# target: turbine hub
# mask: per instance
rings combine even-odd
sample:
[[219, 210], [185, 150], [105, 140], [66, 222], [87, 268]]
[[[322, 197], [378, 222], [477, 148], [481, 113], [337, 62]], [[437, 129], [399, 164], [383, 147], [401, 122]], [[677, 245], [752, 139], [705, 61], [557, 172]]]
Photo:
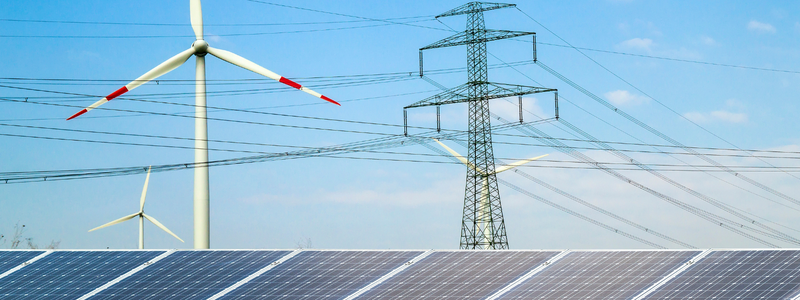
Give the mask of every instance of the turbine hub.
[[209, 46], [207, 42], [201, 39], [202, 40], [196, 40], [192, 45], [196, 52], [195, 54], [199, 56], [204, 56], [207, 52], [207, 50]]

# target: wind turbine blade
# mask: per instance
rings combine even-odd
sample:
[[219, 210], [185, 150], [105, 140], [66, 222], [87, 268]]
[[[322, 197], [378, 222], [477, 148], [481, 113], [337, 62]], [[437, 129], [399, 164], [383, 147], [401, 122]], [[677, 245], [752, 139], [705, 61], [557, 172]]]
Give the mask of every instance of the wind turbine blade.
[[190, 0], [190, 12], [191, 24], [197, 39], [198, 40], [204, 40], [203, 29], [203, 22], [201, 4], [201, 0]]
[[483, 174], [483, 171], [476, 167], [470, 163], [469, 163], [467, 159], [461, 155], [438, 140], [434, 138], [432, 139], [435, 141], [452, 155], [455, 157], [464, 164], [471, 168], [479, 173]]
[[229, 51], [208, 47], [207, 52], [225, 61], [256, 73], [267, 77], [285, 84], [332, 103], [337, 105], [341, 105], [339, 103], [329, 98], [286, 78], [281, 76], [242, 57]]
[[176, 238], [182, 242], [184, 242], [184, 241], [158, 221], [154, 218], [145, 214], [142, 214], [146, 219], [150, 221], [158, 227], [165, 231]]
[[105, 224], [90, 230], [89, 231], [89, 232], [93, 231], [110, 226], [129, 220], [139, 215], [139, 213], [135, 213], [121, 218]]
[[159, 77], [173, 70], [184, 63], [190, 57], [195, 53], [195, 48], [191, 48], [176, 55], [162, 63], [130, 83], [126, 85], [70, 117], [66, 120], [71, 120], [123, 94], [154, 79]]
[[148, 187], [150, 174], [151, 169], [151, 165], [148, 169], [145, 183], [143, 189], [140, 201], [140, 212], [143, 212], [143, 208], [145, 203], [146, 195]]
[[548, 155], [549, 154], [544, 154], [546, 155], [543, 155], [528, 159], [519, 161], [506, 165], [498, 167], [495, 170], [495, 174], [508, 170], [535, 160], [539, 159]]

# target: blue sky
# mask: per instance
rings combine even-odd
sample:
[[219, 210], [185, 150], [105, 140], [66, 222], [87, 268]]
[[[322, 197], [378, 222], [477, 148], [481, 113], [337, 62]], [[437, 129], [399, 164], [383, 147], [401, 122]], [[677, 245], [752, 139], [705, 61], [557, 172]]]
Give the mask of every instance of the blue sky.
[[[538, 59], [555, 70], [642, 121], [688, 146], [728, 148], [732, 146], [695, 126], [691, 121], [743, 149], [798, 151], [797, 97], [800, 89], [800, 9], [792, 1], [527, 1], [514, 8], [485, 13], [487, 28], [538, 32]], [[203, 2], [206, 38], [211, 46], [235, 52], [281, 75], [309, 85], [343, 104], [339, 108], [292, 89], [231, 95], [212, 92], [280, 87], [265, 81], [241, 81], [259, 76], [215, 58], [207, 58], [208, 80], [234, 80], [208, 86], [210, 106], [346, 120], [402, 124], [402, 107], [437, 93], [437, 88], [413, 75], [388, 83], [328, 87], [320, 77], [417, 71], [419, 48], [451, 35], [446, 26], [462, 31], [466, 18], [462, 16], [433, 20], [434, 16], [464, 3], [457, 1], [297, 1], [276, 3], [317, 10], [311, 11], [247, 1], [208, 1]], [[292, 248], [311, 239], [314, 248], [458, 248], [465, 168], [461, 165], [336, 158], [306, 158], [211, 168], [211, 248]], [[18, 89], [22, 88], [104, 96], [191, 45], [194, 39], [189, 22], [188, 1], [142, 1], [1, 2], [0, 39], [5, 57], [0, 62], [0, 98], [85, 106], [101, 97], [69, 99], [59, 94]], [[160, 115], [97, 110], [69, 122], [63, 120], [80, 109], [4, 101], [0, 107], [0, 172], [122, 167], [192, 162], [193, 150], [185, 149], [51, 140], [6, 136], [18, 135], [191, 147], [193, 142], [22, 128], [18, 125], [192, 138], [193, 119]], [[133, 221], [94, 232], [86, 230], [136, 211], [144, 174], [128, 176], [0, 185], [0, 233], [8, 235], [18, 221], [40, 245], [59, 239], [63, 248], [136, 248], [137, 223]], [[698, 247], [758, 247], [762, 245], [725, 231], [597, 170], [530, 167], [523, 170], [596, 205]], [[502, 186], [500, 186], [511, 248], [644, 248], [648, 247], [575, 218]], [[312, 147], [336, 145], [402, 133], [402, 128], [211, 110], [210, 117], [276, 124], [362, 131], [380, 134], [350, 133], [215, 121], [209, 121], [209, 138], [229, 141]], [[605, 108], [532, 63], [515, 67], [490, 69], [489, 80], [559, 89], [561, 117], [604, 141], [667, 143]], [[765, 220], [782, 231], [799, 237], [800, 208], [727, 173], [663, 172], [676, 181]], [[147, 248], [192, 248], [192, 171], [155, 172], [151, 177], [146, 211], [187, 241], [183, 244], [149, 224], [145, 227]], [[193, 105], [193, 81], [194, 58], [181, 67], [126, 96]], [[625, 231], [669, 247], [677, 247], [582, 207], [510, 172], [498, 176], [547, 199]], [[568, 162], [571, 158], [528, 138], [495, 135], [495, 157], [519, 159], [550, 153], [549, 159]], [[490, 65], [530, 60], [530, 43], [500, 41], [489, 44]], [[653, 189], [718, 214], [725, 214], [643, 171], [621, 171]], [[464, 67], [464, 47], [425, 51], [425, 70]], [[102, 106], [115, 109], [191, 115], [192, 107], [120, 99]], [[746, 175], [791, 197], [800, 197], [796, 177], [774, 170]], [[287, 152], [296, 148], [212, 143], [210, 147], [236, 151], [211, 151], [211, 160], [251, 155], [255, 152]], [[590, 57], [622, 80], [567, 46], [547, 28], [576, 47], [683, 60], [788, 71], [755, 70], [583, 50]], [[447, 129], [466, 128], [466, 104], [442, 107], [442, 126]], [[551, 96], [538, 95], [525, 98], [526, 109], [544, 118], [554, 115]], [[409, 110], [409, 125], [435, 127], [434, 108]], [[767, 166], [753, 157], [714, 156], [719, 163], [732, 166]], [[651, 164], [679, 164], [672, 156], [631, 152], [633, 158]], [[491, 103], [493, 112], [514, 120], [518, 107], [501, 99]], [[429, 77], [451, 88], [467, 80], [464, 71]], [[377, 19], [412, 17], [400, 21], [439, 29], [374, 22], [320, 11]], [[547, 124], [537, 127], [555, 137], [573, 138], [562, 125]], [[583, 153], [602, 162], [622, 162], [610, 154], [594, 149]], [[388, 159], [419, 159], [418, 155], [358, 154], [349, 156]], [[421, 145], [385, 150], [435, 155]], [[795, 167], [797, 159], [764, 159], [776, 166]], [[26, 81], [12, 78], [81, 79], [90, 81]], [[680, 156], [690, 164], [707, 164], [694, 156]], [[68, 23], [22, 22], [14, 20], [64, 21]], [[465, 148], [450, 141], [449, 145], [464, 154]], [[153, 94], [174, 94], [169, 98], [154, 98]], [[708, 153], [727, 154], [732, 152], [703, 150]], [[547, 165], [578, 166], [556, 162]]]

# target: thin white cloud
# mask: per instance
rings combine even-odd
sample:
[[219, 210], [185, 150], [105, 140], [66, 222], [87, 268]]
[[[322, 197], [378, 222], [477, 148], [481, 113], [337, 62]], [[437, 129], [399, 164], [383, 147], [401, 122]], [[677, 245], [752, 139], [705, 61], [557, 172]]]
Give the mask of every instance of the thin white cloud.
[[748, 121], [748, 116], [744, 113], [735, 113], [727, 111], [721, 110], [713, 111], [709, 114], [714, 118], [725, 122], [734, 123], [743, 123]]
[[654, 45], [653, 39], [645, 38], [634, 38], [622, 42], [618, 45], [620, 48], [627, 49], [631, 49], [642, 50], [647, 52], [651, 52]]
[[766, 23], [759, 22], [754, 20], [751, 20], [747, 25], [747, 29], [753, 32], [762, 33], [775, 33], [776, 29], [773, 25]]
[[695, 111], [685, 113], [683, 116], [692, 121], [697, 123], [720, 122], [733, 123], [735, 124], [748, 122], [749, 119], [747, 114], [742, 112], [734, 112], [730, 110], [743, 111], [745, 108], [744, 104], [734, 99], [730, 99], [726, 101], [726, 109], [715, 110], [708, 113], [704, 113]]
[[615, 91], [611, 91], [604, 94], [605, 98], [609, 100], [612, 104], [617, 105], [636, 105], [644, 103], [647, 101], [647, 98], [642, 96], [633, 94], [628, 91], [624, 90], [617, 90]]
[[686, 118], [694, 122], [699, 123], [703, 123], [708, 122], [708, 117], [702, 113], [693, 111], [692, 112], [688, 112], [683, 115]]
[[747, 113], [739, 113], [723, 110], [718, 110], [707, 113], [705, 113], [694, 111], [685, 113], [683, 116], [692, 121], [698, 123], [722, 122], [738, 124], [739, 123], [746, 123], [749, 119]]
[[706, 45], [709, 46], [715, 46], [719, 44], [712, 38], [707, 36], [706, 36], [701, 36], [701, 42]]

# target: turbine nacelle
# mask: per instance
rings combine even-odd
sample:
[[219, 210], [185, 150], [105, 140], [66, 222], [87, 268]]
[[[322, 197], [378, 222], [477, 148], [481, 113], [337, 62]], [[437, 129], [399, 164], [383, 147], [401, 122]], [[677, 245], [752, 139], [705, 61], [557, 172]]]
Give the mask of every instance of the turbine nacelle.
[[209, 44], [205, 41], [201, 39], [200, 40], [196, 40], [192, 45], [191, 47], [195, 50], [195, 55], [199, 56], [203, 56], [208, 53]]

